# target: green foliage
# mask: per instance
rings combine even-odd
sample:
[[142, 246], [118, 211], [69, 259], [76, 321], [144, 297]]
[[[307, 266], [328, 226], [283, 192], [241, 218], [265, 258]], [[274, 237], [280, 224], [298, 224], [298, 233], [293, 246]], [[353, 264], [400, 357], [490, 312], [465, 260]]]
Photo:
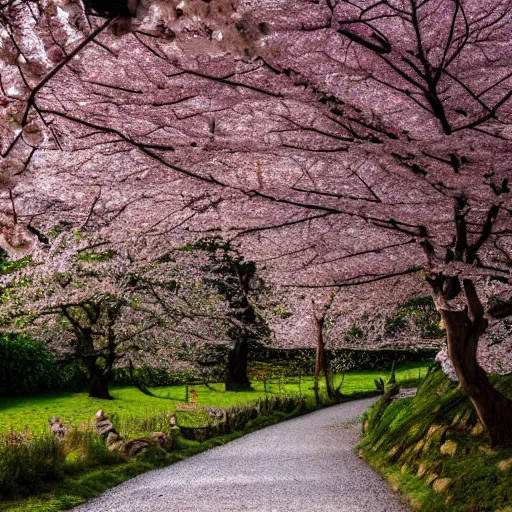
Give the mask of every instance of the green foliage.
[[49, 389], [58, 385], [60, 376], [56, 356], [43, 344], [20, 334], [8, 334], [0, 336], [0, 394], [13, 395], [30, 393], [38, 390]]
[[344, 336], [346, 342], [350, 343], [354, 343], [362, 339], [364, 334], [362, 328], [356, 325], [354, 325], [346, 332], [345, 337]]
[[282, 319], [286, 319], [291, 317], [293, 314], [292, 312], [283, 310], [281, 309], [276, 309], [273, 311], [274, 315], [275, 315]]
[[384, 392], [385, 386], [384, 382], [382, 378], [377, 378], [379, 379], [374, 379], [374, 383], [376, 388], [379, 392]]
[[[205, 441], [196, 441], [176, 437], [172, 452], [164, 456], [161, 451], [127, 460], [119, 454], [108, 451], [103, 440], [89, 430], [70, 430], [64, 446], [56, 442], [47, 433], [39, 435], [41, 442], [35, 467], [38, 472], [31, 486], [20, 486], [18, 478], [25, 478], [31, 471], [32, 455], [24, 455], [23, 448], [16, 448], [15, 456], [5, 455], [12, 468], [19, 468], [5, 476], [0, 462], [0, 486], [5, 495], [18, 496], [39, 493], [31, 498], [20, 498], [0, 505], [0, 510], [7, 512], [55, 512], [75, 506], [140, 473], [178, 461], [207, 449], [223, 444], [244, 434], [315, 409], [316, 407], [311, 389], [313, 381], [304, 379], [307, 396], [297, 396], [297, 384], [286, 384], [284, 394], [272, 392], [265, 396], [261, 383], [254, 383], [257, 389], [239, 393], [225, 392], [220, 384], [210, 387], [196, 386], [200, 403], [229, 407], [234, 417], [231, 433], [218, 435]], [[198, 426], [210, 421], [204, 413], [197, 414], [192, 412], [174, 413], [174, 402], [146, 396], [134, 388], [119, 388], [112, 391], [118, 400], [108, 403], [107, 413], [123, 436], [128, 437], [143, 435], [155, 431], [169, 431], [169, 413], [176, 414], [179, 425]], [[9, 421], [12, 426], [29, 426], [34, 431], [41, 427], [47, 432], [47, 417], [55, 414], [72, 424], [79, 426], [92, 420], [95, 411], [101, 407], [106, 408], [104, 401], [87, 398], [86, 394], [60, 393], [12, 399], [0, 399], [0, 431], [3, 421]], [[365, 396], [361, 391], [371, 392], [376, 371], [348, 372], [345, 381], [354, 398]], [[417, 366], [407, 365], [397, 368], [397, 380], [409, 380], [417, 374]], [[166, 390], [174, 396], [182, 399], [184, 386], [154, 390], [163, 394]], [[4, 492], [2, 477], [9, 482], [11, 492]], [[0, 461], [4, 453], [0, 446]]]
[[7, 436], [0, 438], [0, 497], [7, 497], [32, 493], [39, 491], [46, 482], [61, 479], [64, 459], [64, 447], [50, 435], [35, 437], [29, 439], [23, 435], [12, 432]]
[[395, 366], [395, 362], [394, 360], [392, 366], [391, 370], [391, 374], [387, 384], [394, 384], [396, 383]]
[[440, 315], [435, 306], [432, 297], [428, 296], [417, 296], [403, 303], [399, 304], [393, 314], [386, 318], [385, 333], [392, 336], [396, 335], [407, 330], [409, 326], [409, 321], [412, 321], [419, 330], [421, 338], [439, 338], [443, 336], [444, 332], [440, 327]]
[[27, 256], [18, 260], [9, 260], [7, 252], [0, 247], [0, 275], [8, 274], [14, 272], [27, 266], [32, 262], [31, 256]]
[[82, 252], [77, 255], [77, 259], [81, 261], [91, 262], [93, 263], [105, 261], [110, 260], [118, 254], [117, 250], [111, 249], [103, 252], [98, 252], [90, 251]]
[[[8, 431], [12, 428], [19, 430], [28, 428], [36, 433], [47, 430], [49, 416], [57, 416], [75, 426], [91, 422], [96, 411], [101, 408], [106, 409], [111, 417], [114, 413], [119, 420], [129, 422], [131, 418], [157, 417], [162, 414], [174, 413], [176, 403], [183, 402], [185, 395], [185, 385], [154, 387], [150, 390], [158, 397], [149, 397], [134, 387], [113, 387], [110, 392], [115, 399], [106, 405], [104, 400], [89, 398], [86, 392], [61, 391], [29, 396], [9, 397], [0, 398], [0, 433]], [[280, 369], [269, 367], [269, 372], [277, 372], [267, 381], [267, 394], [264, 389], [264, 383], [260, 380], [253, 381], [253, 389], [240, 392], [225, 392], [223, 384], [193, 385], [198, 393], [199, 405], [212, 405], [228, 407], [264, 398], [266, 394], [274, 396], [280, 393], [313, 396], [313, 381], [311, 376], [302, 376], [300, 384], [297, 375], [281, 375], [281, 383], [279, 383]], [[357, 393], [375, 391], [374, 378], [387, 378], [387, 372], [381, 370], [347, 371], [343, 383], [344, 395], [349, 396]], [[429, 363], [398, 364], [395, 376], [400, 383], [406, 381], [409, 385], [417, 383], [419, 368], [424, 376]], [[178, 419], [186, 424], [193, 424], [201, 419], [185, 413], [178, 413]], [[340, 373], [333, 376], [334, 386], [338, 385], [343, 377]], [[322, 382], [321, 392], [325, 391]]]

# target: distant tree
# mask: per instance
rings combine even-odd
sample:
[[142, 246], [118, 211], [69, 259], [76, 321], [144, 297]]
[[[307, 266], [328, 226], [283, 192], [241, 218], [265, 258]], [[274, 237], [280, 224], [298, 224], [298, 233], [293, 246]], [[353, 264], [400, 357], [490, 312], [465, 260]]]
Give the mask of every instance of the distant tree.
[[258, 310], [258, 303], [265, 291], [265, 286], [261, 277], [257, 275], [256, 263], [252, 261], [245, 261], [244, 257], [235, 250], [230, 243], [219, 238], [207, 238], [190, 245], [190, 249], [202, 252], [207, 261], [201, 268], [207, 275], [206, 280], [210, 286], [216, 289], [229, 308], [227, 313], [231, 321], [226, 333], [232, 342], [229, 350], [225, 385], [227, 390], [234, 390], [246, 388], [251, 386], [248, 375], [248, 356], [250, 349], [269, 340], [270, 334], [270, 329], [265, 319]]

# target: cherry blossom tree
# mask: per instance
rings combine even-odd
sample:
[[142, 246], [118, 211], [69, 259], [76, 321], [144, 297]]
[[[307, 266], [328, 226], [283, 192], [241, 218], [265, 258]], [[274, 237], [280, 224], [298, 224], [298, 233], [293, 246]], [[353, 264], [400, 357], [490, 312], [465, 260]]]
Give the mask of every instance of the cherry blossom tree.
[[478, 343], [492, 318], [502, 319], [510, 314], [511, 204], [509, 184], [511, 89], [510, 0], [497, 0], [483, 4], [475, 0], [417, 0], [292, 2], [288, 0], [252, 2], [141, 2], [129, 22], [104, 17], [125, 12], [87, 12], [81, 3], [60, 1], [46, 7], [43, 2], [9, 2], [3, 7], [2, 66], [4, 132], [2, 160], [6, 173], [2, 206], [5, 248], [14, 256], [37, 242], [60, 221], [108, 231], [125, 245], [143, 237], [158, 248], [181, 238], [219, 232], [233, 236], [251, 260], [266, 262], [283, 284], [317, 290], [371, 285], [378, 291], [385, 280], [420, 273], [430, 288], [447, 330], [448, 351], [463, 390], [470, 396], [483, 424], [495, 442], [511, 441], [512, 404], [492, 387], [476, 359]]
[[225, 323], [220, 302], [213, 300], [208, 290], [197, 281], [197, 273], [189, 272], [186, 279], [178, 262], [137, 260], [129, 253], [121, 254], [106, 240], [94, 240], [87, 236], [82, 240], [76, 240], [77, 234], [66, 233], [58, 237], [44, 261], [30, 265], [3, 277], [2, 326], [7, 332], [15, 329], [32, 333], [59, 351], [62, 357], [71, 357], [83, 363], [88, 375], [90, 396], [109, 400], [108, 381], [115, 365], [150, 364], [153, 368], [176, 369], [187, 361], [180, 361], [180, 346], [194, 344], [220, 344], [225, 337], [221, 323]]

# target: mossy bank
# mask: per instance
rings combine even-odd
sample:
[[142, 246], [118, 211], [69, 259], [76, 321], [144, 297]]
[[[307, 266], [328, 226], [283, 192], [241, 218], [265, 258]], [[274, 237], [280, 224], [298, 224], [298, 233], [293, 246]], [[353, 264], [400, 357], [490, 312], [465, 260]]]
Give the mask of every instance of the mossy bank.
[[[366, 435], [360, 446], [362, 456], [386, 477], [394, 489], [404, 494], [412, 509], [428, 512], [446, 511], [461, 512], [491, 511], [512, 512], [512, 447], [491, 447], [469, 399], [436, 367], [429, 374], [414, 398], [395, 400], [386, 395], [366, 413], [363, 419], [363, 428]], [[501, 377], [492, 376], [493, 383], [505, 395], [512, 396], [512, 376]]]

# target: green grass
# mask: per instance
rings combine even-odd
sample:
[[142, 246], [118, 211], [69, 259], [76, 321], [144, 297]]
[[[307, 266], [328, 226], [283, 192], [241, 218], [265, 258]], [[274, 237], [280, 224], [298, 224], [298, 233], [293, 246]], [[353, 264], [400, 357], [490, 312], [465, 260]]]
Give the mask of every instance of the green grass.
[[[502, 470], [498, 465], [501, 461], [512, 460], [512, 447], [490, 447], [485, 434], [474, 428], [477, 424], [477, 416], [469, 399], [463, 395], [456, 384], [450, 382], [442, 371], [438, 370], [428, 375], [416, 397], [392, 402], [383, 412], [379, 421], [375, 421], [378, 404], [365, 414], [365, 424], [369, 430], [361, 446], [366, 459], [388, 479], [394, 488], [399, 489], [408, 499], [413, 509], [428, 512], [496, 512], [512, 506], [512, 469]], [[512, 376], [491, 376], [493, 383], [505, 395], [512, 397]], [[449, 488], [442, 492], [435, 492], [428, 476], [434, 478], [451, 479]], [[441, 453], [441, 446], [447, 441], [456, 447], [455, 454]]]
[[[119, 418], [136, 417], [144, 418], [175, 411], [175, 403], [185, 400], [185, 386], [172, 386], [169, 387], [152, 388], [152, 392], [164, 398], [156, 398], [145, 395], [134, 387], [112, 387], [111, 394], [116, 400], [108, 401], [89, 398], [85, 392], [54, 392], [28, 396], [0, 398], [0, 432], [11, 430], [29, 430], [36, 433], [48, 430], [48, 419], [52, 416], [56, 416], [68, 423], [78, 426], [91, 422], [96, 411], [101, 408], [109, 415]], [[265, 396], [262, 382], [254, 382], [252, 391], [225, 392], [223, 384], [215, 384], [211, 386], [214, 390], [209, 389], [203, 385], [190, 387], [198, 392], [198, 404], [226, 407], [245, 403]], [[353, 371], [346, 374], [342, 390], [343, 394], [350, 394], [375, 390], [374, 379], [381, 377], [386, 381], [389, 377], [389, 371], [370, 370], [372, 371]], [[424, 377], [430, 362], [398, 364], [396, 371], [396, 379], [411, 386], [417, 384], [419, 371]], [[267, 391], [270, 396], [280, 392], [299, 394], [298, 378], [294, 378], [282, 383], [281, 388], [276, 380], [267, 384]], [[301, 378], [301, 391], [303, 395], [312, 396], [312, 378]], [[193, 415], [178, 412], [178, 420], [184, 423], [195, 423]], [[336, 385], [340, 380], [342, 375], [336, 375], [334, 380]]]

